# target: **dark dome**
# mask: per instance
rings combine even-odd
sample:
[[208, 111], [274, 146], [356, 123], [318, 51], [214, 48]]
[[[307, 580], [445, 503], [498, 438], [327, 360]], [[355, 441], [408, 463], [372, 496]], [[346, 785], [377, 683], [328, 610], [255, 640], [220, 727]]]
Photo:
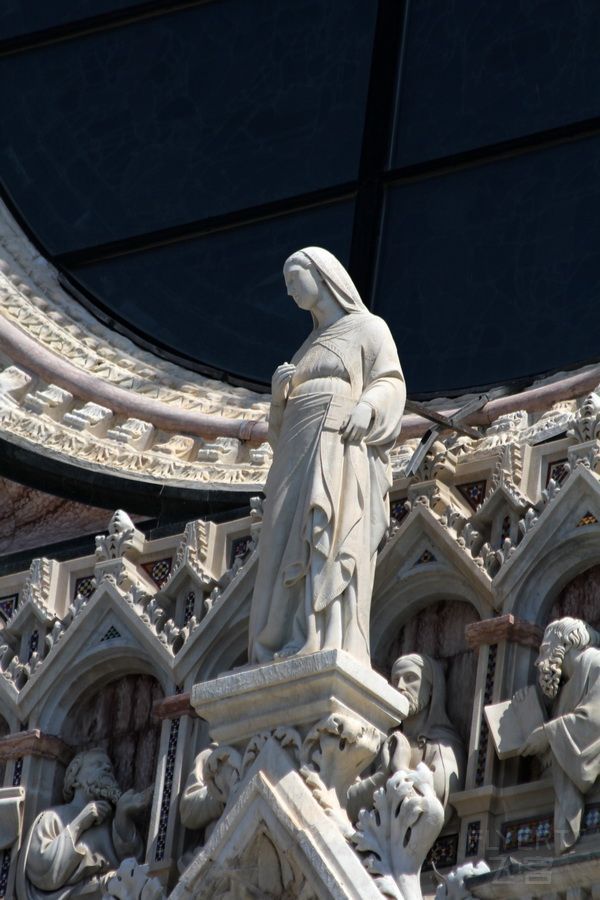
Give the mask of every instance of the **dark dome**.
[[544, 0], [508, 7], [503, 0], [421, 0], [408, 5], [389, 0], [221, 0], [173, 3], [125, 0], [7, 0], [0, 11], [0, 94], [3, 112], [0, 169], [4, 195], [43, 254], [59, 268], [76, 296], [116, 329], [191, 367], [250, 383], [268, 385], [273, 368], [292, 353], [310, 324], [286, 296], [280, 270], [287, 254], [306, 244], [326, 246], [347, 265], [367, 303], [387, 320], [395, 336], [412, 396], [440, 395], [577, 366], [600, 357], [593, 318], [600, 285], [600, 54], [600, 8], [595, 0]]

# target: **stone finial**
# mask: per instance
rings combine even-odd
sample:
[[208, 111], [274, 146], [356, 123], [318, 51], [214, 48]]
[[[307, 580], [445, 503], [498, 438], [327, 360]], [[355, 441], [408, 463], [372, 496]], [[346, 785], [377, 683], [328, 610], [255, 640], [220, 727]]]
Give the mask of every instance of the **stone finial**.
[[107, 535], [96, 536], [96, 557], [98, 561], [114, 560], [124, 556], [128, 558], [140, 552], [145, 539], [143, 534], [137, 530], [129, 515], [124, 510], [117, 510], [113, 515], [110, 521]]

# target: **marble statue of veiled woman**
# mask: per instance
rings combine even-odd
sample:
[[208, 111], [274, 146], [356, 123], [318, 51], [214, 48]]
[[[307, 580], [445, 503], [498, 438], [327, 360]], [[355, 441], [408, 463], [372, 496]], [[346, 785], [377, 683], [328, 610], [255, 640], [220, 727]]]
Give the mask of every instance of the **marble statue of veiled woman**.
[[266, 501], [250, 620], [249, 661], [260, 663], [283, 657], [333, 648], [343, 649], [369, 665], [369, 613], [377, 548], [388, 526], [388, 493], [391, 483], [389, 452], [399, 434], [406, 395], [404, 381], [394, 341], [385, 322], [367, 310], [346, 270], [329, 251], [311, 246], [291, 255], [283, 266], [287, 290], [299, 307], [311, 311], [314, 328], [290, 362], [278, 367], [273, 377], [269, 433], [275, 456], [265, 489]]

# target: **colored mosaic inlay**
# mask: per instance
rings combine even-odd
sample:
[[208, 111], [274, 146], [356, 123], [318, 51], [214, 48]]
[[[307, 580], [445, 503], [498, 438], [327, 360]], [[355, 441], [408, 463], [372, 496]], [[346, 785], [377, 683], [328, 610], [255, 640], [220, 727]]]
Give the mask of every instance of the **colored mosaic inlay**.
[[[475, 776], [475, 783], [478, 788], [484, 784], [489, 734], [489, 728], [482, 710], [481, 716], [477, 757], [477, 762]], [[488, 662], [484, 692], [484, 706], [491, 703], [495, 676], [497, 652], [497, 644], [492, 644], [489, 648]]]
[[159, 862], [163, 860], [166, 848], [166, 840], [171, 802], [177, 745], [180, 719], [176, 718], [171, 721], [164, 779], [155, 854], [155, 861]]
[[9, 848], [3, 851], [2, 860], [0, 867], [0, 898], [5, 898], [8, 885], [8, 880], [10, 869], [12, 850]]
[[39, 630], [34, 630], [30, 636], [29, 642], [28, 655], [28, 660], [32, 660], [31, 659], [34, 653], [38, 650], [39, 644]]
[[590, 525], [597, 524], [598, 521], [595, 515], [589, 511], [579, 520], [576, 527], [582, 527]]
[[432, 552], [426, 549], [421, 555], [415, 564], [417, 565], [431, 562], [436, 561], [436, 558]]
[[184, 612], [184, 625], [186, 625], [192, 617], [194, 613], [195, 608], [196, 596], [194, 591], [190, 591], [186, 596]]
[[478, 855], [479, 850], [481, 823], [480, 821], [475, 821], [468, 824], [467, 829], [465, 849], [465, 856], [470, 857]]
[[170, 557], [142, 564], [142, 568], [148, 573], [159, 589], [166, 581], [170, 574], [172, 566], [172, 558]]
[[400, 524], [406, 517], [410, 511], [407, 505], [407, 498], [402, 498], [393, 501], [390, 505], [390, 511], [391, 519]]
[[600, 831], [600, 803], [593, 803], [586, 806], [583, 820], [582, 833], [587, 834], [592, 834]]
[[231, 568], [237, 559], [244, 559], [249, 553], [251, 549], [252, 537], [249, 535], [235, 539], [231, 544], [229, 564]]
[[122, 636], [120, 633], [116, 628], [116, 627], [111, 625], [107, 631], [101, 639], [100, 642], [105, 642], [113, 640]]
[[437, 869], [454, 866], [457, 860], [458, 840], [460, 835], [456, 834], [442, 836], [438, 838], [429, 852], [422, 867], [422, 871], [427, 871], [432, 869], [434, 864]]
[[14, 612], [18, 604], [18, 593], [13, 594], [0, 597], [0, 618], [7, 622]]
[[546, 487], [551, 479], [557, 484], [560, 485], [564, 482], [570, 473], [570, 467], [567, 458], [548, 463], [546, 478]]
[[501, 829], [501, 849], [505, 851], [529, 847], [534, 847], [541, 844], [546, 846], [553, 841], [553, 814], [549, 814], [514, 822], [505, 823]]
[[[547, 846], [553, 842], [553, 813], [548, 813], [538, 817], [508, 822], [503, 825], [501, 830], [502, 840], [501, 849], [505, 851], [541, 845]], [[600, 832], [600, 803], [592, 803], [585, 806], [581, 830], [582, 835], [594, 834]]]
[[486, 491], [486, 480], [483, 480], [455, 486], [474, 510], [477, 510], [479, 506], [483, 503]]
[[17, 787], [21, 785], [22, 774], [23, 766], [24, 761], [22, 757], [15, 760], [13, 772], [13, 779], [12, 783], [13, 787]]
[[74, 590], [74, 597], [81, 596], [87, 599], [93, 594], [96, 586], [96, 581], [94, 575], [86, 575], [76, 580]]

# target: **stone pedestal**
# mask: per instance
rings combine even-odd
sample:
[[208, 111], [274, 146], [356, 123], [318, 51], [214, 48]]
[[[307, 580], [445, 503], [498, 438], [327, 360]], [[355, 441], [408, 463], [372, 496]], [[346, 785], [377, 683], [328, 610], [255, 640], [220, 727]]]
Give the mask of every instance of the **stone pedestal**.
[[295, 728], [303, 738], [317, 721], [334, 714], [349, 716], [374, 729], [383, 737], [408, 714], [408, 701], [377, 673], [354, 660], [349, 654], [339, 650], [327, 650], [304, 656], [295, 657], [222, 675], [210, 681], [196, 684], [192, 689], [191, 702], [198, 715], [208, 721], [211, 738], [219, 743], [240, 747], [259, 732], [285, 727]]

